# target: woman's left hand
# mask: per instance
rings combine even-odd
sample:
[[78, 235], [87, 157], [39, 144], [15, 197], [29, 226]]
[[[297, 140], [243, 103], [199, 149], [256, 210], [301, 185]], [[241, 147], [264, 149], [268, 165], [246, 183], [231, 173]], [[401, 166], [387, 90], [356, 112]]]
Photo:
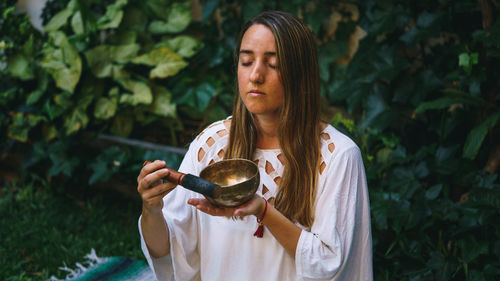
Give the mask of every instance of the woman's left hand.
[[229, 217], [233, 216], [242, 217], [250, 215], [259, 215], [263, 212], [265, 205], [264, 199], [260, 196], [254, 194], [254, 197], [249, 201], [237, 207], [221, 207], [214, 205], [204, 198], [190, 198], [187, 203], [195, 207], [199, 210], [210, 215], [215, 216], [224, 216]]

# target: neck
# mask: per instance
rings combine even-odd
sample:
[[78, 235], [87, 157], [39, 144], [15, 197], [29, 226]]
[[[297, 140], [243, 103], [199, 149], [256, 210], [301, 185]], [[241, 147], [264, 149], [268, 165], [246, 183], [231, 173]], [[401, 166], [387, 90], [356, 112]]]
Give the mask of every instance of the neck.
[[273, 116], [255, 116], [257, 131], [257, 147], [263, 149], [273, 149], [280, 148], [279, 141], [279, 134], [278, 130], [279, 126], [279, 117]]

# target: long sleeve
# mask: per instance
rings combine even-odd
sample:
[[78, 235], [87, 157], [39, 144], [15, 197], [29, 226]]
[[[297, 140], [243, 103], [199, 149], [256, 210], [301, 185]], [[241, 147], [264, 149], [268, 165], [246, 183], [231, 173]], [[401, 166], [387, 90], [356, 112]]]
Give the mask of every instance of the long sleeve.
[[298, 278], [304, 280], [373, 280], [372, 265], [372, 251], [368, 191], [365, 173], [359, 148], [352, 142], [341, 140], [323, 172], [322, 179], [317, 194], [315, 209], [315, 219], [310, 231], [303, 230], [298, 242], [295, 259]]
[[[200, 260], [197, 248], [198, 240], [198, 232], [197, 215], [196, 211], [187, 204], [187, 199], [199, 196], [179, 186], [164, 198], [163, 214], [169, 230], [170, 247], [171, 251], [169, 255], [156, 259], [151, 257], [148, 250], [143, 237], [139, 221], [139, 227], [141, 238], [141, 246], [144, 254], [150, 266], [155, 273], [157, 280], [174, 280], [174, 272], [176, 278], [183, 280], [199, 280]], [[192, 144], [184, 158], [179, 169], [182, 173], [198, 173], [194, 164], [194, 144]]]

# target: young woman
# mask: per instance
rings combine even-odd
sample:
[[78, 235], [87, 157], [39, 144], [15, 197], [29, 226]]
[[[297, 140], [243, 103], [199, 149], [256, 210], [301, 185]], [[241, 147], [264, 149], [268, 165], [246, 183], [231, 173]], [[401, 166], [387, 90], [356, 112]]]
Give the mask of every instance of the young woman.
[[[252, 19], [242, 30], [237, 48], [238, 92], [231, 117], [213, 124], [204, 130], [191, 144], [178, 171], [197, 175], [205, 166], [223, 159], [244, 158], [252, 160], [258, 165], [261, 177], [259, 190], [252, 200], [237, 208], [220, 208], [212, 205], [201, 195], [160, 180], [169, 173], [165, 168], [166, 163], [158, 160], [144, 166], [138, 178], [138, 189], [143, 201], [143, 209], [139, 224], [144, 254], [159, 280], [372, 280], [372, 250], [368, 193], [365, 174], [360, 151], [354, 142], [331, 126], [319, 120], [319, 79], [316, 49], [313, 35], [304, 23], [294, 16], [287, 13], [274, 11], [261, 13]], [[262, 236], [253, 234], [259, 225], [257, 220], [265, 227]]]

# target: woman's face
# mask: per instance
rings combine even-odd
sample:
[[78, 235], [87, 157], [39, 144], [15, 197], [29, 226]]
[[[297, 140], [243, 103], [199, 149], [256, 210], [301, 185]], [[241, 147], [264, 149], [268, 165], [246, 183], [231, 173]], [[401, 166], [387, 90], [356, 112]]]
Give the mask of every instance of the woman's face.
[[273, 34], [269, 28], [261, 24], [255, 24], [248, 29], [243, 36], [239, 52], [238, 71], [238, 83], [240, 96], [248, 111], [258, 116], [279, 117], [279, 110], [283, 103], [283, 87], [281, 83], [278, 67], [277, 53]]

